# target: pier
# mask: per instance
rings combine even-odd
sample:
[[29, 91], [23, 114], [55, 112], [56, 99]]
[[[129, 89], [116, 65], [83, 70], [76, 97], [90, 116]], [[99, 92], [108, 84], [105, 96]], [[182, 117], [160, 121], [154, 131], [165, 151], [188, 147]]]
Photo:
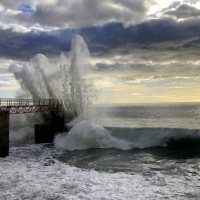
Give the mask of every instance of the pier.
[[[50, 112], [51, 114], [51, 121], [49, 125], [35, 125], [35, 139], [36, 143], [48, 142], [52, 142], [55, 133], [57, 132], [61, 132], [64, 126], [64, 115], [61, 100], [55, 99], [12, 99], [0, 98], [0, 157], [5, 157], [9, 155], [9, 118], [10, 114], [18, 114], [35, 113]], [[49, 134], [46, 129], [46, 127], [49, 131]]]

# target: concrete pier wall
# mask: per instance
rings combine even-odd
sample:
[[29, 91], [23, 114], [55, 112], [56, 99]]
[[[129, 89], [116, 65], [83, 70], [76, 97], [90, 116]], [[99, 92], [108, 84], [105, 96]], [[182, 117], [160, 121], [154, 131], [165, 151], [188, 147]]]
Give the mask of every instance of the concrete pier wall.
[[63, 132], [63, 125], [57, 125], [53, 124], [55, 125], [48, 124], [44, 125], [46, 124], [36, 124], [35, 127], [35, 143], [52, 143], [56, 134]]
[[5, 157], [9, 155], [9, 113], [0, 113], [0, 157]]
[[51, 114], [51, 120], [50, 124], [53, 124], [51, 125], [56, 124], [64, 125], [64, 116], [60, 117], [62, 116], [55, 115], [57, 114], [54, 112], [49, 113]]
[[53, 112], [51, 112], [51, 120], [50, 124], [36, 124], [35, 127], [35, 143], [52, 143], [56, 134], [61, 133], [67, 130], [66, 129], [64, 126], [64, 116], [62, 117], [58, 116]]

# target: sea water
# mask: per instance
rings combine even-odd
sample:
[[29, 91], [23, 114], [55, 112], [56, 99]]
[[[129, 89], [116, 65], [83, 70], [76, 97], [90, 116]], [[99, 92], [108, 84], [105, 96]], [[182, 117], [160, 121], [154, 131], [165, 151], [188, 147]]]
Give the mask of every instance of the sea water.
[[[13, 129], [10, 134], [11, 138], [10, 155], [5, 158], [0, 158], [0, 199], [4, 200], [11, 199], [57, 199], [61, 200], [68, 199], [139, 199], [199, 199], [200, 195], [200, 130], [199, 115], [200, 103], [176, 103], [174, 104], [126, 104], [103, 106], [96, 106], [95, 110], [98, 117], [88, 120], [83, 120], [76, 122], [69, 133], [63, 133], [56, 136], [53, 144], [20, 144], [20, 141], [26, 143], [26, 139], [29, 143], [34, 133], [31, 133], [31, 127], [25, 127], [21, 129]], [[16, 139], [21, 132], [21, 140]]]

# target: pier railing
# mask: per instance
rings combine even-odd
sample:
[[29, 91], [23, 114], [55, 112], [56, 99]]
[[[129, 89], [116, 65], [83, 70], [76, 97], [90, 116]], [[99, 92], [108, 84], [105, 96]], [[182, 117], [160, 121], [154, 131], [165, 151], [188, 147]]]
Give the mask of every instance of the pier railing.
[[0, 98], [0, 112], [8, 112], [11, 114], [19, 114], [26, 113], [43, 112], [58, 111], [60, 112], [62, 108], [62, 101], [58, 99], [15, 99], [7, 98], [9, 99], [4, 98]]
[[36, 106], [41, 105], [50, 106], [54, 106], [61, 105], [61, 100], [55, 99], [12, 99], [0, 98], [0, 106], [10, 106], [8, 107], [17, 106]]

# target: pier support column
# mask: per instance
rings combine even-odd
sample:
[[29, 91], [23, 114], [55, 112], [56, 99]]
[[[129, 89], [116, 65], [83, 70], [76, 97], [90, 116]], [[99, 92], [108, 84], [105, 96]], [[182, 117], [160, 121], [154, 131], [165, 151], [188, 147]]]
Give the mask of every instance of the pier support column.
[[8, 112], [6, 113], [0, 113], [0, 157], [5, 157], [9, 155], [9, 114]]

